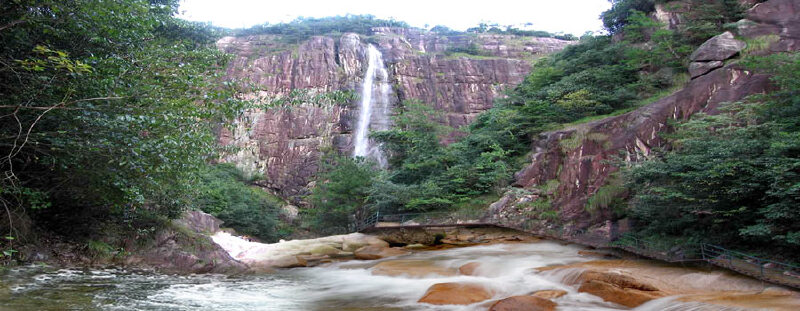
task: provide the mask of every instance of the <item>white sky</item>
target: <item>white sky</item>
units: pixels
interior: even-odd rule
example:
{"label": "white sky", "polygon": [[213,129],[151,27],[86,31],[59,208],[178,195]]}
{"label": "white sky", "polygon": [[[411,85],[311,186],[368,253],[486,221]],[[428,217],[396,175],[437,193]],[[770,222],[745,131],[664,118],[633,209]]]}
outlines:
{"label": "white sky", "polygon": [[609,0],[460,0],[391,0],[387,1],[365,0],[188,0],[182,0],[181,9],[183,18],[195,21],[210,22],[217,26],[232,28],[248,27],[267,22],[274,24],[293,20],[299,16],[310,17],[323,17],[350,14],[370,14],[383,19],[393,18],[417,27],[444,25],[457,30],[477,26],[480,22],[495,23],[502,25],[514,25],[520,28],[526,23],[532,23],[529,29],[569,33],[580,35],[587,31],[599,31],[603,28],[599,18],[600,13],[610,8]]}

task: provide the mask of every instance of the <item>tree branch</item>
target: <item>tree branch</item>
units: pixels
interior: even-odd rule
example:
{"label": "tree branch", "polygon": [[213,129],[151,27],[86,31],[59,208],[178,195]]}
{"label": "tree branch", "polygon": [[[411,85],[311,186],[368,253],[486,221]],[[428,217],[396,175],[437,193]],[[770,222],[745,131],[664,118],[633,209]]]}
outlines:
{"label": "tree branch", "polygon": [[14,26],[26,22],[23,20],[16,20],[2,26],[0,26],[0,31],[1,31]]}

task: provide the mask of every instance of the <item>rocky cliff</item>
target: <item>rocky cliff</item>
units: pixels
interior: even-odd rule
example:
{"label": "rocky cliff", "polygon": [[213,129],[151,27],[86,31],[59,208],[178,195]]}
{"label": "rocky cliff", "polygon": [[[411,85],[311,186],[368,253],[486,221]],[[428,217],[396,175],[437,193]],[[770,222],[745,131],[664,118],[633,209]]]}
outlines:
{"label": "rocky cliff", "polygon": [[620,169],[613,163],[621,160],[628,163],[648,157],[652,149],[667,147],[659,134],[670,130],[669,120],[685,120],[699,112],[713,114],[721,103],[741,100],[750,95],[764,92],[770,89],[769,77],[748,71],[737,64],[736,57],[746,46],[742,40],[768,42],[762,49],[749,49],[748,53],[771,53],[800,50],[800,0],[771,0],[756,5],[747,12],[747,19],[737,23],[736,34],[725,33],[711,39],[700,47],[692,56],[693,79],[682,89],[656,102],[626,114],[543,134],[534,142],[530,164],[515,174],[515,188],[490,207],[489,216],[501,222],[517,224],[529,218],[521,216],[529,212],[534,200],[548,200],[553,212],[558,212],[558,225],[553,225],[554,221],[543,219],[532,225],[544,231],[565,224],[568,234],[588,229],[595,229],[604,234],[613,234],[616,225],[612,208],[588,204],[589,199],[599,194],[617,196],[624,194],[616,172]]}
{"label": "rocky cliff", "polygon": [[[357,112],[352,100],[317,100],[332,92],[344,90],[357,91],[365,70],[367,44],[374,44],[383,53],[393,84],[393,102],[397,104],[409,99],[417,99],[443,113],[442,123],[455,127],[467,125],[481,112],[490,108],[503,89],[520,83],[531,69],[531,61],[540,56],[560,50],[572,42],[558,39],[475,34],[443,35],[416,29],[388,28],[374,28],[369,36],[349,33],[338,36],[316,36],[294,45],[278,36],[268,35],[224,38],[217,42],[220,49],[234,54],[235,58],[227,72],[230,77],[244,82],[249,87],[244,96],[265,104],[257,109],[253,109],[235,123],[233,130],[221,129],[220,142],[224,145],[238,147],[220,160],[233,163],[252,175],[263,177],[260,184],[285,197],[301,195],[306,191],[317,168],[317,161],[321,150],[332,147],[346,154],[352,151],[351,134]],[[470,49],[479,51],[478,56],[450,51]],[[285,99],[281,104],[273,104],[280,98]],[[297,97],[299,89],[306,95]]]}

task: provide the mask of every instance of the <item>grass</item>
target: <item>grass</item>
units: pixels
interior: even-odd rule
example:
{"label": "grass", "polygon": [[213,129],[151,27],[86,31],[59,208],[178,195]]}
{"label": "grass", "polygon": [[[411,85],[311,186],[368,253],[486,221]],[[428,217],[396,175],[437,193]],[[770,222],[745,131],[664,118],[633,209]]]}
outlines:
{"label": "grass", "polygon": [[607,208],[615,203],[626,190],[620,178],[615,175],[611,175],[607,180],[607,184],[599,188],[586,202],[585,209],[588,212],[593,213],[600,209]]}
{"label": "grass", "polygon": [[587,126],[579,126],[575,130],[570,137],[565,139],[561,139],[559,142],[562,152],[567,153],[579,147],[583,142],[585,140],[589,130]]}
{"label": "grass", "polygon": [[743,38],[743,41],[745,41],[746,45],[745,49],[742,52],[743,55],[749,55],[755,53],[761,52],[766,50],[774,43],[776,42],[781,38],[777,35],[772,34],[768,35],[760,36],[752,38]]}
{"label": "grass", "polygon": [[498,59],[502,59],[501,57],[489,56],[481,55],[477,55],[461,52],[455,52],[453,53],[448,54],[450,55],[445,55],[445,59],[449,60],[454,59],[466,58],[470,59],[487,60]]}
{"label": "grass", "polygon": [[459,217],[471,217],[482,216],[488,207],[490,205],[500,199],[499,195],[492,193],[490,193],[456,202],[452,208],[452,214]]}

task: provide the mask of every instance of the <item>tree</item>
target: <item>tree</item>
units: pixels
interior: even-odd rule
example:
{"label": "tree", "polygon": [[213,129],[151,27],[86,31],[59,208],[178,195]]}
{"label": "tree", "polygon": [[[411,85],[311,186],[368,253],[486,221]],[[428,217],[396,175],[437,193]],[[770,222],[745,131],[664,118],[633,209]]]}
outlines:
{"label": "tree", "polygon": [[361,221],[371,213],[368,204],[369,190],[377,175],[377,171],[373,164],[366,162],[363,158],[355,159],[345,156],[336,155],[332,152],[328,152],[320,159],[321,169],[311,196],[311,201],[313,208],[307,211],[309,224],[312,229],[323,234],[334,234],[347,232],[350,225]]}
{"label": "tree", "polygon": [[31,212],[38,220],[55,222],[53,229],[76,227],[57,225],[79,221],[85,213],[116,213],[120,218],[132,215],[150,215],[177,216],[191,197],[191,185],[198,172],[216,152],[215,131],[221,121],[234,117],[244,108],[244,103],[236,99],[234,85],[223,81],[223,70],[228,59],[213,47],[214,32],[206,25],[188,22],[174,18],[178,5],[178,0],[84,1],[19,0],[4,1],[0,21],[0,169],[3,173],[0,195],[6,211],[21,214]]}
{"label": "tree", "polygon": [[753,69],[774,74],[773,80],[779,89],[769,94],[752,97],[745,103],[730,104],[717,116],[698,115],[690,121],[678,125],[676,132],[669,137],[674,149],[635,167],[628,172],[630,183],[637,192],[631,208],[631,215],[638,220],[637,230],[648,235],[686,238],[768,253],[774,256],[796,258],[800,244],[800,215],[795,207],[800,203],[800,130],[797,119],[800,103],[796,95],[800,87],[800,57],[796,54],[752,59],[745,62]]}

